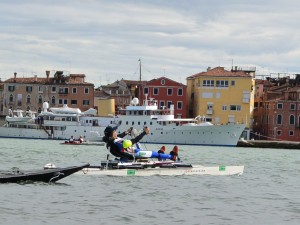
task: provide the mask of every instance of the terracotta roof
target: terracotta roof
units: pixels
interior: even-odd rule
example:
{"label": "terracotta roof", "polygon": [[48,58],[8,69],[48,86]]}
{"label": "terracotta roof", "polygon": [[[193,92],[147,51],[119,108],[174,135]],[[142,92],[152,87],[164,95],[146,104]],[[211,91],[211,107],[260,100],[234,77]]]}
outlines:
{"label": "terracotta roof", "polygon": [[251,78],[252,76],[248,73],[244,71],[228,71],[223,68],[225,67],[216,67],[212,69],[211,69],[206,72],[201,72],[188,77],[187,79],[192,79],[198,77],[204,77],[208,76],[217,77],[247,77]]}
{"label": "terracotta roof", "polygon": [[[35,83],[40,84],[54,84],[54,81],[54,78],[48,78],[32,77],[26,77],[20,78],[16,77],[18,78],[10,78],[4,81],[3,83],[25,83],[31,84]],[[66,79],[66,83],[61,83],[62,84],[91,84],[93,83],[84,82],[84,83],[77,81],[73,79],[68,79],[68,76]],[[60,84],[59,82],[56,82],[55,84]]]}
{"label": "terracotta roof", "polygon": [[177,84],[185,86],[187,85],[180,83],[176,81],[163,76],[163,77],[156,78],[149,81],[147,82],[151,83],[152,81],[161,80],[163,79],[168,80]]}

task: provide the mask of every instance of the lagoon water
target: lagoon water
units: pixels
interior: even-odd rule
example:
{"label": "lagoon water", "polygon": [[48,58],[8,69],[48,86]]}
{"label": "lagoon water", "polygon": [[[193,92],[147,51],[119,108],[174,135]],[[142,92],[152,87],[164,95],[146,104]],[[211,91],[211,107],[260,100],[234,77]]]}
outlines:
{"label": "lagoon water", "polygon": [[[268,224],[272,225],[293,224],[300,224],[300,150],[241,148],[193,146],[179,146],[181,159],[195,164],[212,165],[245,165],[245,170],[243,176],[187,176],[165,177],[156,176],[150,177],[102,177],[82,175],[73,175],[53,184],[38,183],[20,184],[0,184],[0,224],[62,224],[66,225],[85,224],[128,224],[132,225],[149,224],[153,225],[172,224],[206,224],[239,225]],[[107,150],[102,146],[69,146],[61,145],[60,141],[9,139],[0,139],[0,170],[7,170],[15,166],[21,169],[38,169],[50,162],[62,167],[87,163],[96,164],[106,158]],[[157,145],[146,145],[146,149],[156,149]],[[168,150],[173,147],[167,146]]]}

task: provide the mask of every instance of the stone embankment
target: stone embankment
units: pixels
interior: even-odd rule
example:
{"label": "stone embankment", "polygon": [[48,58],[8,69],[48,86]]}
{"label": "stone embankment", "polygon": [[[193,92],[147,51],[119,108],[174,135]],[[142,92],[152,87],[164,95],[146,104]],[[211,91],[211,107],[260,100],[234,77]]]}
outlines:
{"label": "stone embankment", "polygon": [[300,142],[284,141],[276,141],[258,140],[239,140],[237,147],[246,147],[265,148],[272,148],[289,149],[300,149]]}

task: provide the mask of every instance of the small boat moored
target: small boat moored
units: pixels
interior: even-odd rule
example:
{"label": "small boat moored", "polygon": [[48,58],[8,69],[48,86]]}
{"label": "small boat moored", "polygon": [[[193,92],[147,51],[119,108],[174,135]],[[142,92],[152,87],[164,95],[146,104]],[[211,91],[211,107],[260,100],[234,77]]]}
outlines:
{"label": "small boat moored", "polygon": [[7,171],[0,171],[0,183],[14,183],[31,181],[34,182],[55,182],[62,179],[83,169],[84,168],[89,167],[89,164],[85,164],[80,166],[73,166],[61,168],[57,168],[52,164],[48,164],[43,168],[45,169],[26,171],[22,171],[15,167],[11,169],[13,170]]}

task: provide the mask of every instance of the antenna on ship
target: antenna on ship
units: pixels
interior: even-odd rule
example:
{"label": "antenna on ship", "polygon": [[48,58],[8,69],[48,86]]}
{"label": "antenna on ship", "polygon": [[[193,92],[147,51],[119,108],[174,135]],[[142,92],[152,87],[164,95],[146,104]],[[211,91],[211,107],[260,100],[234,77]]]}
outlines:
{"label": "antenna on ship", "polygon": [[141,59],[139,57],[139,65],[140,75],[139,80],[141,83]]}

